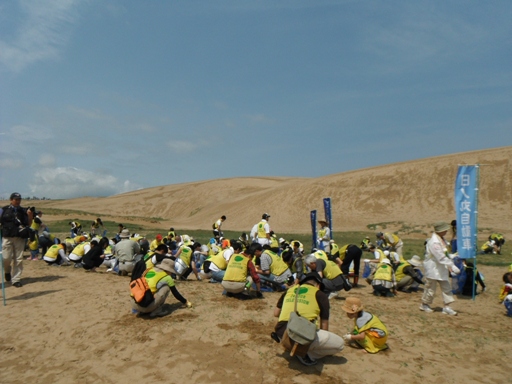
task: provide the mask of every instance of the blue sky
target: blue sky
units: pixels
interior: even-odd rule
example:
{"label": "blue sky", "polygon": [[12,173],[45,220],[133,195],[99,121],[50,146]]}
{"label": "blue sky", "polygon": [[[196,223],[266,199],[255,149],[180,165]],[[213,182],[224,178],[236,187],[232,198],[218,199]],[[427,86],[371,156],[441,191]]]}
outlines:
{"label": "blue sky", "polygon": [[193,1],[91,1],[58,0],[52,1],[0,1],[0,197],[17,191],[26,196],[69,198],[84,196],[106,196],[142,188],[201,180],[247,176],[292,176],[315,177],[396,162],[467,151],[512,145],[512,1],[499,1]]}

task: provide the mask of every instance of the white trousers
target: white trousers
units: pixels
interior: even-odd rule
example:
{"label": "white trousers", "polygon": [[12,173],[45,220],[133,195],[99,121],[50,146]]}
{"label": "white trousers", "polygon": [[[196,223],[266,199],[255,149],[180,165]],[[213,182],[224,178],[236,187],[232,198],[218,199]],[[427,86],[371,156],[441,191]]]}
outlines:
{"label": "white trousers", "polygon": [[424,292],[422,298],[422,302],[429,305],[432,304],[436,291],[438,282],[441,288],[442,292],[443,301],[445,305],[449,305],[451,303],[455,301],[453,296],[452,287],[449,281],[443,280],[437,280],[426,278],[427,281],[425,285]]}

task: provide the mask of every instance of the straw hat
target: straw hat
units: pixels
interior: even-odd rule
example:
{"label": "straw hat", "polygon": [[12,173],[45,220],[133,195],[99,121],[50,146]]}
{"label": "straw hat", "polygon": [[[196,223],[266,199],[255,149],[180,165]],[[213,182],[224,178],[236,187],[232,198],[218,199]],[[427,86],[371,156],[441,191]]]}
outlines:
{"label": "straw hat", "polygon": [[353,297],[348,297],[345,301],[345,302],[341,308],[346,312],[352,314],[353,314],[357,313],[363,309],[363,306],[359,298]]}
{"label": "straw hat", "polygon": [[417,255],[413,255],[411,259],[407,260],[412,266],[418,267],[422,265],[422,263],[421,258]]}
{"label": "straw hat", "polygon": [[450,229],[450,225],[448,223],[444,222],[436,222],[434,225],[434,229],[436,233],[440,233],[441,232],[447,231]]}
{"label": "straw hat", "polygon": [[174,261],[169,258],[165,258],[158,264],[154,266],[157,268],[163,270],[169,273],[176,274],[176,272],[174,268]]}

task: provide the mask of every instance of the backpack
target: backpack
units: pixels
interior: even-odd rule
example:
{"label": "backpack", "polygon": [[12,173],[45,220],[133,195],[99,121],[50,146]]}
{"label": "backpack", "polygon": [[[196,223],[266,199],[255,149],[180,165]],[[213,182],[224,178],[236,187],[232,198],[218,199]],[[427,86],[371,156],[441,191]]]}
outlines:
{"label": "backpack", "polygon": [[145,278],[145,276],[149,270],[148,268],[142,276],[130,282],[130,291],[132,296],[134,300],[139,306],[144,307],[148,307],[154,300],[154,296]]}

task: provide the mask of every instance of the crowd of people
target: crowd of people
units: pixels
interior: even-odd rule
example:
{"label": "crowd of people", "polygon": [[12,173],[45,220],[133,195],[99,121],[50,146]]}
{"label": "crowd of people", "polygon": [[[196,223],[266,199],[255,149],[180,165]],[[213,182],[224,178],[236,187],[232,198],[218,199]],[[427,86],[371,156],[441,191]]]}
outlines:
{"label": "crowd of people", "polygon": [[[109,239],[101,218],[94,219],[87,234],[78,221],[70,221],[70,235],[63,241],[52,235],[42,219],[43,213],[32,208],[24,209],[20,206],[21,196],[17,193],[12,193],[11,204],[0,209],[5,280],[18,288],[22,286],[23,252],[28,245],[30,251],[29,260],[43,260],[50,266],[72,266],[92,273],[101,266],[107,267],[107,272],[129,277],[133,312],[140,316],[160,317],[168,314],[164,305],[169,293],[190,309],[193,304],[179,293],[175,280],[187,280],[193,275],[196,280],[219,285],[224,296],[240,300],[262,299],[265,292],[282,292],[273,314],[278,318],[272,337],[278,343],[288,340],[287,328],[292,311],[317,324],[317,334],[306,353],[297,356],[302,364],[313,365],[321,358],[339,352],[348,344],[358,347],[369,353],[376,353],[387,348],[388,329],[377,316],[364,310],[362,300],[347,294],[342,308],[354,323],[354,331],[341,337],[329,331],[330,300],[358,287],[362,258],[365,253],[363,277],[372,288],[374,296],[393,297],[399,292],[408,293],[418,292],[420,285],[424,286],[418,309],[426,313],[434,313],[433,305],[438,285],[442,293],[443,314],[455,316],[452,277],[466,274],[461,294],[474,294],[479,284],[485,291],[484,278],[471,263],[458,260],[451,241],[444,238],[451,229],[454,238],[455,225],[439,222],[435,224],[430,238],[426,241],[424,257],[415,255],[406,261],[403,256],[404,243],[397,234],[377,232],[373,243],[368,236],[359,244],[338,245],[332,238],[327,221],[320,220],[317,245],[308,252],[299,240],[278,238],[270,226],[270,214],[264,213],[248,234],[242,233],[238,239],[226,239],[221,228],[227,218],[224,214],[212,224],[212,237],[205,245],[186,234],[178,234],[171,226],[166,235],[157,234],[154,239],[148,239],[119,224],[117,233]],[[512,315],[512,269],[503,276],[504,285],[500,298]],[[502,246],[505,239],[494,236],[491,240]]]}

